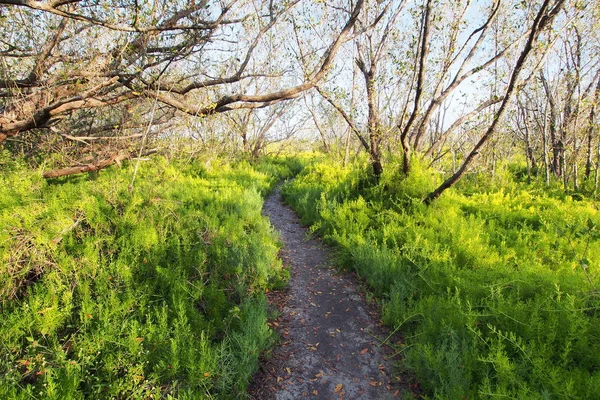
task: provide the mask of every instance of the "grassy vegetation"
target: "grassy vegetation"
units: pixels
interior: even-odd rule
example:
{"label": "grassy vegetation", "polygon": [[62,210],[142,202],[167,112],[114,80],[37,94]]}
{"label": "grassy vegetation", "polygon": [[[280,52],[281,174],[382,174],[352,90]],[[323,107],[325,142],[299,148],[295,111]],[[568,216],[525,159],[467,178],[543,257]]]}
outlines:
{"label": "grassy vegetation", "polygon": [[142,164],[132,187],[133,165],[107,169],[93,176],[79,176],[47,183],[38,171],[33,171],[3,155],[0,176],[0,393],[2,399],[153,398],[240,398],[257,364],[259,354],[273,338],[266,324],[265,291],[286,281],[286,276],[276,255],[280,245],[266,218],[261,216],[262,196],[282,177],[289,175],[297,165],[290,161],[267,161],[254,166],[247,163],[185,163],[158,158]]}
{"label": "grassy vegetation", "polygon": [[428,208],[420,201],[442,179],[436,173],[417,165],[413,174],[405,180],[390,165],[378,185],[370,185],[365,163],[357,163],[345,169],[332,161],[322,161],[309,167],[283,189],[287,200],[316,232],[337,246],[342,264],[357,271],[382,301],[384,321],[404,335],[406,343],[398,349],[429,397],[440,398],[600,398],[600,216],[599,203],[520,183],[506,168],[492,177],[470,176]]}

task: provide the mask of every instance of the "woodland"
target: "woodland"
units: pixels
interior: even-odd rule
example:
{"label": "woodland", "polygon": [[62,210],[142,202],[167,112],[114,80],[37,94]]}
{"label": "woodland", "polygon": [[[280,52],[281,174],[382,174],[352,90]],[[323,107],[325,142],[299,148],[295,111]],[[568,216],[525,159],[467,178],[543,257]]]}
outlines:
{"label": "woodland", "polygon": [[280,340],[271,328],[267,293],[285,288],[290,273],[278,256],[281,240],[261,211],[264,199],[276,186],[312,233],[332,247],[339,268],[355,271],[378,306],[384,323],[404,341],[390,345],[401,359],[396,368],[409,374],[420,387],[419,398],[600,399],[600,3],[593,0],[190,0],[0,0],[0,338],[0,399],[152,398],[211,399],[244,398],[261,359]]}

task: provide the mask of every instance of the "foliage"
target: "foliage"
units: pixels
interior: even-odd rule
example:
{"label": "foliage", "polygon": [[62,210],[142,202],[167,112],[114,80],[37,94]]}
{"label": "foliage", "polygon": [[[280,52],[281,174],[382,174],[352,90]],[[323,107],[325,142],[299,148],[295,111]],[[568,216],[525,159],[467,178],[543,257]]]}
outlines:
{"label": "foliage", "polygon": [[141,165],[132,186],[133,165],[108,169],[90,177],[81,176],[47,183],[40,173],[14,163],[0,173],[0,335],[0,398],[59,398],[237,398],[244,390],[257,365],[260,352],[271,343],[272,334],[266,324],[265,291],[286,277],[276,256],[280,244],[267,219],[261,216],[262,197],[277,181],[297,168],[297,161],[261,161],[256,167],[245,162],[233,164],[169,161],[160,158]]}
{"label": "foliage", "polygon": [[598,203],[520,184],[504,172],[491,184],[483,185],[475,179],[466,180],[428,208],[420,201],[440,177],[419,165],[407,179],[388,169],[378,185],[369,188],[361,187],[361,174],[366,168],[363,162],[341,170],[331,161],[323,161],[306,170],[283,188],[286,199],[316,231],[338,247],[341,263],[357,271],[382,301],[384,322],[404,335],[405,342],[398,350],[429,396],[437,398],[600,398],[600,215]]}

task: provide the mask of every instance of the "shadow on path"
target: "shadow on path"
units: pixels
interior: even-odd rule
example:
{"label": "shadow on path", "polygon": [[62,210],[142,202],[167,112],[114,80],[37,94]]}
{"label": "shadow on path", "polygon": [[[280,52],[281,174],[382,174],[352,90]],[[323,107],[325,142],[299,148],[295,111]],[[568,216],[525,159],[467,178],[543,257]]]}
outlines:
{"label": "shadow on path", "polygon": [[391,348],[379,345],[388,335],[371,306],[367,305],[357,288],[356,279],[350,274],[341,273],[328,266],[328,250],[317,239],[307,239],[307,232],[293,211],[282,203],[280,192],[277,188],[266,200],[263,213],[270,218],[272,224],[280,233],[284,246],[280,254],[284,263],[292,269],[287,293],[276,294],[269,299],[279,304],[282,318],[271,323],[282,333],[283,341],[263,363],[250,389],[250,397],[254,399],[389,399],[402,398],[405,388],[400,377],[393,375],[392,361],[385,358],[391,354]]}

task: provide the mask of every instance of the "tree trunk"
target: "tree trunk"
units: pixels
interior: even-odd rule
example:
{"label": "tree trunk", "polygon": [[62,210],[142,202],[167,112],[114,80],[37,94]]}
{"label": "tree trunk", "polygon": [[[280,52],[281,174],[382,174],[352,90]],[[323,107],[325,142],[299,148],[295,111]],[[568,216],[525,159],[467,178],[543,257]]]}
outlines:
{"label": "tree trunk", "polygon": [[593,131],[592,126],[588,127],[587,138],[587,150],[586,148],[587,156],[586,158],[585,177],[587,181],[590,177],[591,171],[592,170],[593,158],[592,143],[593,139],[592,132]]}
{"label": "tree trunk", "polygon": [[596,165],[595,170],[595,177],[594,194],[597,195],[599,186],[600,165],[600,141],[599,141],[597,149]]}
{"label": "tree trunk", "polygon": [[549,126],[550,141],[552,148],[552,157],[551,170],[557,178],[562,176],[560,159],[561,157],[561,146],[557,137],[557,133],[558,113],[555,100],[545,76],[541,73],[540,75],[547,98],[547,102],[550,111],[549,116],[550,121]]}
{"label": "tree trunk", "polygon": [[345,143],[344,162],[344,167],[346,167],[347,166],[349,162],[350,150],[350,136],[351,130],[348,126],[345,139]]}
{"label": "tree trunk", "polygon": [[383,172],[381,156],[381,146],[382,135],[378,107],[377,89],[375,80],[377,71],[377,59],[371,55],[371,60],[369,65],[367,66],[360,53],[356,60],[356,64],[361,71],[364,78],[367,97],[368,113],[367,127],[369,136],[369,147],[370,161],[372,166],[375,179],[379,180]]}
{"label": "tree trunk", "polygon": [[594,99],[592,103],[588,117],[587,136],[587,157],[585,174],[586,180],[590,177],[593,161],[593,149],[592,151],[593,144],[594,122],[596,114],[596,106],[600,99],[600,73],[598,79],[595,90]]}
{"label": "tree trunk", "polygon": [[575,191],[579,190],[578,168],[577,163],[577,162],[574,162],[573,165],[573,177],[574,181],[573,183],[574,189]]}
{"label": "tree trunk", "polygon": [[410,174],[411,170],[411,151],[410,144],[406,141],[402,140],[403,163],[403,173],[407,176]]}
{"label": "tree trunk", "polygon": [[370,160],[373,170],[373,174],[378,181],[383,172],[383,168],[382,164],[380,146],[381,139],[379,135],[370,134],[371,141],[370,152]]}
{"label": "tree trunk", "polygon": [[533,156],[532,151],[530,146],[530,142],[529,127],[527,122],[527,118],[523,107],[520,106],[524,125],[524,129],[525,135],[524,134],[525,144],[526,161],[527,169],[527,183],[530,184],[531,182],[531,171],[534,167],[535,163],[535,159]]}
{"label": "tree trunk", "polygon": [[242,136],[243,148],[245,153],[249,153],[250,152],[250,148],[247,135],[247,131],[243,131],[241,135]]}
{"label": "tree trunk", "polygon": [[[542,137],[543,143],[543,152],[545,172],[545,185],[549,187],[550,181],[550,169],[548,153],[547,132],[548,125],[546,115],[544,117]],[[546,108],[545,114],[548,112]]]}
{"label": "tree trunk", "polygon": [[567,172],[566,158],[564,153],[564,149],[563,149],[560,160],[561,170],[563,181],[563,187],[566,192],[568,189],[568,184],[569,176]]}
{"label": "tree trunk", "polygon": [[419,52],[419,65],[417,75],[417,82],[415,90],[415,95],[413,108],[405,127],[397,126],[401,132],[401,136],[403,155],[403,174],[408,175],[411,169],[411,157],[410,134],[415,121],[419,112],[421,96],[422,96],[424,83],[425,65],[429,49],[429,43],[432,0],[427,0],[423,16],[423,20],[421,34]]}

